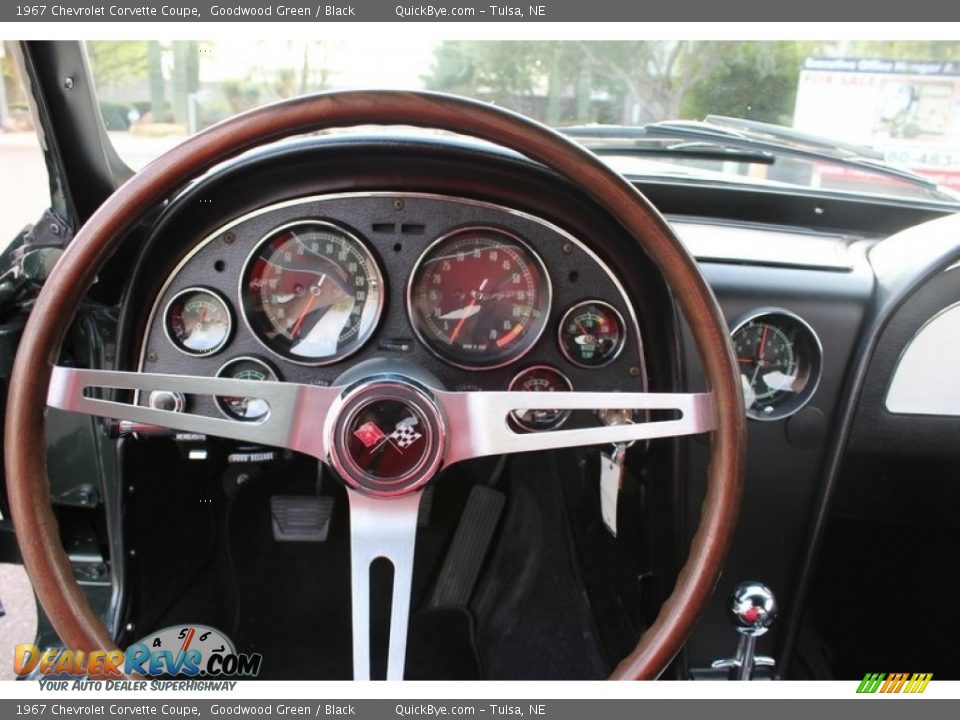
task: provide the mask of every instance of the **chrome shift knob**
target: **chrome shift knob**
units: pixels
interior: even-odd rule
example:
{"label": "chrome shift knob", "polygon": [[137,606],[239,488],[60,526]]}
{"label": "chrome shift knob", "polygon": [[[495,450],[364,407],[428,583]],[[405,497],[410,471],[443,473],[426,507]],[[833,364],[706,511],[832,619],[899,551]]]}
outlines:
{"label": "chrome shift knob", "polygon": [[734,625],[739,634],[749,637],[759,637],[766,633],[778,615],[778,608],[775,597],[771,590],[760,582],[742,582],[735,588],[730,597],[730,608]]}

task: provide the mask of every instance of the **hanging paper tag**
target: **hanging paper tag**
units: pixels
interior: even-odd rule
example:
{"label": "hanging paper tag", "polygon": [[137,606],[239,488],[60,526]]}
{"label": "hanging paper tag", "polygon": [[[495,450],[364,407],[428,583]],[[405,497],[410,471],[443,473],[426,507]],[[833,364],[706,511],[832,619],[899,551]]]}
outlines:
{"label": "hanging paper tag", "polygon": [[601,453],[600,494],[602,516],[604,523],[613,536],[617,537],[617,507],[622,478],[622,465],[606,453]]}

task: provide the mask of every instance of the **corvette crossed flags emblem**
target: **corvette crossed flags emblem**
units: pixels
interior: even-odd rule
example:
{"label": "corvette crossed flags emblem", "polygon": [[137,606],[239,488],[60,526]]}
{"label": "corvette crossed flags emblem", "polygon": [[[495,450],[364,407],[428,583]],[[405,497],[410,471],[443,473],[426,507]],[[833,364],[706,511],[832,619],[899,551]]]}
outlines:
{"label": "corvette crossed flags emblem", "polygon": [[396,450],[402,454],[403,450],[409,447],[423,436],[413,428],[419,423],[415,417],[410,416],[397,423],[394,430],[387,436],[373,421],[366,422],[355,430],[354,434],[363,444],[368,449],[375,450],[385,442],[389,443]]}

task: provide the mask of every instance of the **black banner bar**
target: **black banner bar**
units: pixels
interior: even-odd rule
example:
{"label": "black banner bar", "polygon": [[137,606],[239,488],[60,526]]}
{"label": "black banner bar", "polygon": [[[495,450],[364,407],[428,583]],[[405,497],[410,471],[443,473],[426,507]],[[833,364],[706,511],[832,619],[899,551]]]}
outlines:
{"label": "black banner bar", "polygon": [[801,2],[778,2],[771,0],[673,0],[667,3],[648,0],[536,0],[503,4],[477,0],[432,0],[422,3],[405,0],[365,0],[322,2],[310,0],[118,0],[114,2],[94,0],[61,0],[57,2],[21,2],[14,0],[0,5],[0,23],[25,22],[94,23],[113,22],[283,22],[312,23],[349,22],[500,22],[529,23],[552,22],[764,22],[801,22],[815,19],[833,22],[947,22],[960,20],[960,3],[937,0],[805,0]]}
{"label": "black banner bar", "polygon": [[195,720],[232,720],[236,718],[319,718],[323,720],[443,720],[464,718],[486,720],[582,720],[587,717],[608,720],[636,720],[640,718],[692,717],[725,720],[756,714],[781,720],[808,720],[812,717],[829,717],[839,714],[849,719],[898,720],[908,715],[913,720],[939,720],[946,717],[955,717],[960,701],[921,699],[917,698],[814,700],[768,699],[718,699],[498,700],[398,700],[268,699],[142,699],[133,701],[105,698],[77,699],[41,698],[22,701],[0,700],[0,717],[84,717],[88,718],[125,717],[191,718]]}

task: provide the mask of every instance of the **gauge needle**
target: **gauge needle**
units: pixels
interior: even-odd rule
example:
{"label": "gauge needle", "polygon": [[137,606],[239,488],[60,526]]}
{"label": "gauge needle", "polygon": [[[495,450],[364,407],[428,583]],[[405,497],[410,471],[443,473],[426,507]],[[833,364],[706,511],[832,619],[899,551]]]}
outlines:
{"label": "gauge needle", "polygon": [[475,311],[471,311],[477,304],[477,300],[479,293],[483,291],[489,279],[485,278],[480,285],[477,292],[473,296],[469,305],[464,309],[464,313],[455,327],[450,337],[450,344],[453,344],[467,319],[478,312],[479,308]]}
{"label": "gauge needle", "polygon": [[297,337],[303,322],[306,317],[312,309],[317,297],[320,295],[320,290],[327,276],[323,274],[317,284],[310,289],[310,297],[304,309],[300,314],[291,331],[290,338]]}
{"label": "gauge needle", "polygon": [[586,329],[584,327],[578,319],[574,319],[574,322],[581,332],[584,339],[581,344],[593,339],[592,334]]}
{"label": "gauge needle", "polygon": [[439,319],[444,320],[459,320],[471,317],[472,316],[481,311],[481,307],[472,304],[471,305],[453,310],[440,316]]}

